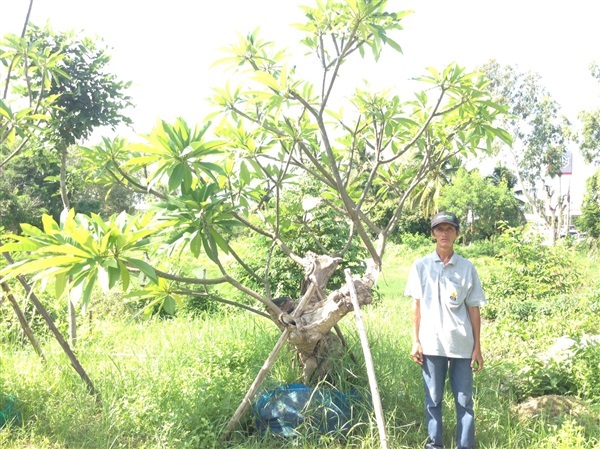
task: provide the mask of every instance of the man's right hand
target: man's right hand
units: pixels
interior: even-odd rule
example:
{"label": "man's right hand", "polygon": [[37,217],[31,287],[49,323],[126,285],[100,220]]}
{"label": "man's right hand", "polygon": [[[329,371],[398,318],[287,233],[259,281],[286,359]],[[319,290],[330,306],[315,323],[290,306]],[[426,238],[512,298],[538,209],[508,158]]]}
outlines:
{"label": "man's right hand", "polygon": [[420,343],[416,341],[413,345],[411,352],[411,356],[413,360],[417,363],[422,366],[423,364],[423,351]]}

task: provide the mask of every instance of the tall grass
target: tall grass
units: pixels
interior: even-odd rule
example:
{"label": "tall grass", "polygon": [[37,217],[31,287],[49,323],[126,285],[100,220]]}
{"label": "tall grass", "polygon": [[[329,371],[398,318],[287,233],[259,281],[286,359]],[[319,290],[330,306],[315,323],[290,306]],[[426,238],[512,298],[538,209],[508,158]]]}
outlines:
{"label": "tall grass", "polygon": [[[20,347],[14,340],[5,341],[0,348],[0,392],[17,397],[23,425],[10,425],[0,430],[0,447],[10,449],[209,448],[276,448],[292,446],[311,448],[378,448],[379,444],[376,424],[369,402],[357,404],[360,419],[346,437],[339,435],[306,436],[294,441],[258,433],[251,416],[248,412],[229,441],[219,440],[227,424],[277,340],[278,331],[264,318],[239,313],[185,316],[139,323],[106,313],[83,325],[76,353],[101,394],[99,405],[91,396],[54,341],[50,339],[41,342],[48,362],[42,363],[29,346]],[[526,347],[545,348],[552,339],[568,332],[570,324],[565,317],[579,307],[573,300],[573,308],[561,309],[560,313],[534,317],[526,323],[483,322],[483,344],[488,363],[483,372],[476,376],[477,437],[479,448],[542,448],[567,449],[600,447],[600,398],[586,398],[586,411],[558,416],[519,417],[516,411],[517,399],[510,388],[530,352]],[[380,279],[377,302],[363,310],[392,448],[422,448],[425,441],[422,382],[419,367],[410,360],[410,301],[403,296],[405,279],[412,260],[433,248],[390,247],[385,271]],[[368,396],[369,388],[359,340],[351,314],[340,323],[354,358],[346,357],[339,361],[334,384],[343,390],[356,390]],[[264,389],[299,381],[300,374],[292,354],[285,350],[267,377]],[[453,404],[449,391],[445,400],[445,433],[447,445],[452,448],[454,431]],[[576,323],[598,330],[598,319],[580,310]],[[474,255],[475,262],[484,274],[493,270],[494,259]],[[589,292],[579,302],[589,301]]]}

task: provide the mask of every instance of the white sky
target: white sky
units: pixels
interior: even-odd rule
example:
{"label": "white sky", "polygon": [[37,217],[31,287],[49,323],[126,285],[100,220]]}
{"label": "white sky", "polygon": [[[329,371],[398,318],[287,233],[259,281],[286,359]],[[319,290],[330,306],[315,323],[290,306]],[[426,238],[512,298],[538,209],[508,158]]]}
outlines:
{"label": "white sky", "polygon": [[[223,86],[225,80],[221,71],[210,66],[223,55],[221,48],[236,41],[237,37],[259,27],[261,36],[300,55],[303,49],[297,45],[300,35],[290,24],[304,21],[299,5],[312,5],[315,0],[227,0],[213,1],[191,0],[150,1],[134,0],[34,0],[31,21],[43,26],[48,19],[55,31],[84,30],[86,35],[102,37],[111,50],[113,58],[111,70],[121,79],[133,82],[130,93],[137,108],[131,113],[136,133],[149,133],[159,117],[169,121],[180,115],[190,123],[200,123],[209,110],[206,100],[213,87]],[[371,59],[342,74],[351,85],[367,78],[373,87],[407,88],[407,80],[423,73],[426,66],[441,68],[454,60],[471,70],[493,58],[502,64],[516,65],[520,70],[538,72],[542,77],[542,82],[562,108],[565,115],[574,123],[579,110],[600,108],[600,84],[590,76],[589,66],[592,61],[600,61],[600,42],[597,25],[600,15],[600,2],[592,0],[506,0],[502,2],[487,0],[389,0],[387,9],[391,11],[412,10],[416,12],[405,19],[404,28],[396,37],[404,51],[403,56],[388,50],[376,66]],[[0,34],[20,33],[30,0],[0,0]],[[576,154],[572,177],[566,177],[573,186],[573,196],[580,195],[585,178],[592,172]]]}

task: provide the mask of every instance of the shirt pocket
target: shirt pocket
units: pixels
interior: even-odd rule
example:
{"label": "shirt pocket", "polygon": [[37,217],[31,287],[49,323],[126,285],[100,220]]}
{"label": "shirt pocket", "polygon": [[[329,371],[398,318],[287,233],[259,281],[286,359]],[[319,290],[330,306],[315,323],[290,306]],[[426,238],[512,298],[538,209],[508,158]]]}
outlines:
{"label": "shirt pocket", "polygon": [[442,298],[447,305],[451,308],[457,308],[461,306],[464,302],[466,298],[467,292],[467,288],[461,284],[446,278],[444,297]]}

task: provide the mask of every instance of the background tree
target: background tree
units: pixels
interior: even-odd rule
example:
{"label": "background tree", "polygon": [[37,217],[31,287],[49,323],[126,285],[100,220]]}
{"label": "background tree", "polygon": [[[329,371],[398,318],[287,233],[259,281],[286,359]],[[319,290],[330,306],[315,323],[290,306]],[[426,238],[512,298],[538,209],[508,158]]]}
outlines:
{"label": "background tree", "polygon": [[49,95],[47,91],[51,79],[60,73],[59,65],[62,58],[61,54],[53,53],[48,49],[41,47],[39,42],[32,42],[25,38],[14,35],[6,35],[0,42],[0,63],[7,69],[2,79],[2,97],[0,101],[0,171],[13,159],[26,150],[32,138],[39,135],[48,119],[48,112],[57,98],[53,95]]}
{"label": "background tree", "polygon": [[[58,220],[62,206],[54,195],[59,192],[61,167],[63,167],[63,180],[62,201],[68,205],[67,185],[78,201],[87,202],[86,195],[91,194],[91,201],[110,194],[108,188],[90,187],[91,179],[87,178],[84,186],[80,178],[66,173],[67,146],[86,140],[97,127],[114,127],[120,123],[131,123],[122,111],[130,104],[130,98],[123,93],[130,83],[120,82],[106,70],[110,58],[103,47],[89,38],[80,39],[72,33],[56,34],[49,28],[44,29],[31,25],[21,38],[9,34],[0,41],[0,58],[7,69],[3,82],[3,99],[0,103],[0,167],[3,177],[0,187],[0,196],[8,213],[4,214],[0,223],[7,229],[17,232],[19,222],[41,225],[41,213],[48,213]],[[104,208],[108,216],[120,206],[126,206],[120,210],[130,209],[139,199],[122,193],[111,197],[120,199],[111,202],[116,208]],[[69,166],[78,167],[71,160]],[[102,208],[96,207],[95,212],[100,212]]]}
{"label": "background tree", "polygon": [[[585,161],[589,163],[600,164],[600,108],[592,111],[582,111],[578,117],[582,123],[581,139],[580,148],[584,157]],[[600,65],[597,63],[593,63],[590,68],[592,76],[600,82]]]}
{"label": "background tree", "polygon": [[49,214],[58,220],[62,206],[60,198],[57,194],[59,187],[58,181],[52,182],[47,179],[54,176],[58,179],[59,171],[58,159],[54,153],[47,152],[40,148],[36,149],[31,148],[26,151],[5,166],[2,170],[2,176],[0,180],[0,226],[11,232],[20,232],[20,223],[28,223],[41,227],[41,214]]}
{"label": "background tree", "polygon": [[[24,38],[9,35],[5,40],[14,47],[14,51],[5,53],[4,57],[11,62],[12,76],[23,76],[25,81],[15,77],[13,92],[23,92],[23,83],[28,87],[27,93],[32,103],[46,106],[42,133],[27,134],[5,160],[8,165],[13,157],[25,157],[32,153],[51,153],[42,159],[46,161],[53,160],[52,152],[56,154],[54,160],[58,165],[46,172],[44,178],[33,177],[11,186],[13,198],[21,185],[21,196],[12,199],[12,203],[16,205],[19,198],[22,206],[43,204],[52,209],[56,202],[39,197],[24,197],[25,193],[36,194],[41,192],[45,183],[50,187],[58,185],[63,209],[67,210],[71,206],[67,187],[68,181],[67,162],[69,146],[88,138],[94,129],[103,126],[114,127],[121,123],[131,123],[122,112],[130,103],[130,98],[123,93],[129,84],[117,81],[115,76],[106,71],[106,66],[110,59],[105,49],[89,38],[80,39],[72,33],[54,33],[49,27],[42,29],[34,25],[29,25]],[[51,55],[48,59],[53,61],[52,70],[27,70],[34,56],[40,61],[47,61],[39,55]],[[71,345],[75,342],[75,307],[70,301]],[[13,164],[12,170],[21,167],[31,173],[31,168]],[[78,185],[82,193],[88,190],[79,183],[75,182],[71,185]],[[56,218],[59,213],[51,209],[50,213]],[[27,218],[26,214],[16,214],[20,218]],[[11,177],[12,182],[19,179],[16,175]],[[15,131],[25,131],[15,125]],[[14,80],[7,76],[7,84]],[[10,142],[10,147],[14,147],[16,142]],[[29,203],[22,198],[30,198]]]}
{"label": "background tree", "polygon": [[[62,74],[60,66],[62,55],[42,46],[39,41],[29,41],[25,36],[33,3],[31,0],[21,36],[8,35],[0,41],[0,62],[7,68],[6,76],[3,80],[3,93],[0,102],[0,171],[5,182],[0,187],[4,192],[0,193],[2,200],[6,198],[5,191],[13,196],[8,198],[15,212],[14,218],[28,218],[28,212],[40,204],[51,207],[51,201],[36,202],[40,199],[39,192],[45,189],[39,185],[29,186],[30,181],[39,181],[40,173],[39,168],[52,159],[43,154],[42,136],[46,133],[50,113],[57,97],[47,92],[52,79]],[[34,293],[25,277],[17,275],[17,279],[26,291],[28,300],[32,302],[43,317],[46,323],[65,352],[74,368],[87,385],[91,393],[95,395],[95,388],[74,354],[64,340],[47,311]],[[21,182],[23,178],[18,163],[22,162],[24,157],[35,163],[24,170],[36,176],[27,177],[26,182]],[[2,288],[8,295],[12,295],[9,284],[2,281]],[[9,264],[15,263],[7,252],[2,253]],[[24,315],[21,324],[24,331],[28,329]],[[6,176],[9,164],[14,165]],[[0,231],[4,234],[1,222]]]}
{"label": "background tree", "polygon": [[425,217],[433,216],[439,209],[439,199],[441,192],[445,186],[450,185],[452,179],[456,174],[459,169],[464,164],[464,160],[458,157],[454,157],[445,162],[444,164],[431,171],[428,177],[416,188],[410,199],[409,203],[420,208]]}
{"label": "background tree", "polygon": [[[501,185],[503,182],[507,188],[513,190],[518,187],[518,177],[507,167],[499,163],[494,169],[491,175],[488,176],[488,179],[495,185]],[[523,192],[519,190],[515,191],[517,195]]]}
{"label": "background tree", "polygon": [[583,200],[581,210],[582,213],[577,222],[577,226],[589,236],[596,239],[600,238],[600,171],[597,171],[595,174],[586,180],[586,191]]}
{"label": "background tree", "polygon": [[516,68],[509,66],[502,67],[495,60],[484,65],[482,69],[492,81],[491,87],[495,100],[509,106],[509,114],[502,125],[510,132],[514,139],[512,146],[506,148],[510,157],[507,161],[518,176],[525,197],[531,210],[542,218],[550,229],[555,241],[563,224],[563,214],[567,199],[561,191],[560,182],[562,160],[570,134],[568,121],[560,115],[560,107],[551,97],[549,93],[540,83],[540,77],[536,74],[519,72]]}
{"label": "background tree", "polygon": [[[60,157],[60,195],[65,212],[71,206],[67,186],[67,163],[69,146],[88,138],[95,128],[106,126],[114,128],[121,123],[131,124],[131,120],[122,113],[130,104],[130,97],[124,93],[130,83],[118,81],[116,76],[105,70],[110,58],[105,49],[89,38],[80,39],[71,32],[55,34],[48,26],[44,30],[32,24],[27,33],[28,39],[40,43],[40,48],[48,48],[50,52],[64,55],[59,64],[61,71],[51,79],[48,94],[56,97],[56,104],[50,111],[51,116],[47,123],[47,134]],[[71,344],[74,345],[76,340],[76,320],[75,304],[69,299],[70,333]]]}
{"label": "background tree", "polygon": [[[59,293],[79,285],[85,301],[98,283],[108,289],[120,281],[126,290],[132,281],[130,271],[142,273],[155,304],[174,305],[183,289],[200,294],[208,288],[227,284],[243,293],[246,306],[264,307],[277,327],[288,330],[290,343],[297,353],[307,382],[323,378],[331,366],[331,355],[339,352],[343,341],[331,331],[352,308],[349,286],[328,289],[329,281],[339,264],[348,258],[355,238],[368,254],[364,269],[352,279],[361,305],[372,302],[372,290],[381,271],[387,241],[398,226],[406,201],[421,182],[453,157],[490,151],[497,136],[509,144],[510,136],[493,124],[504,109],[491,101],[485,79],[454,64],[440,71],[431,67],[421,80],[428,87],[403,102],[399,95],[355,90],[344,114],[331,110],[336,84],[349,60],[370,52],[377,61],[385,45],[400,49],[393,36],[406,14],[386,12],[386,2],[353,1],[323,2],[305,9],[304,44],[317,59],[322,75],[319,87],[299,78],[284,52],[276,50],[253,33],[239,40],[224,61],[237,71],[230,78],[242,80],[239,85],[228,84],[214,92],[216,126],[209,133],[210,121],[195,129],[178,119],[173,125],[163,122],[139,145],[116,140],[83,150],[102,176],[109,176],[156,198],[149,211],[130,218],[123,214],[104,223],[98,216],[67,214],[59,224],[46,217],[43,231],[28,228],[2,249],[27,253],[22,263],[0,273],[12,277],[18,272],[56,278]],[[301,199],[313,201],[316,192],[328,215],[344,230],[345,242],[321,240],[320,253],[296,253],[289,235],[321,235],[318,230],[321,220],[299,221],[297,202],[288,205],[283,197],[302,180],[310,180],[311,195]],[[260,234],[294,263],[304,276],[296,295],[282,302],[274,302],[270,258],[260,268],[241,255],[250,234]],[[206,268],[206,275],[183,276],[178,272],[174,256],[184,250],[195,256]],[[374,205],[389,199],[396,205],[388,220],[378,226],[373,217]],[[233,275],[235,267],[242,267],[254,281],[252,285]],[[349,97],[343,92],[336,101]],[[243,239],[232,238],[242,231]]]}
{"label": "background tree", "polygon": [[80,38],[72,32],[56,34],[49,26],[44,29],[31,24],[27,34],[28,39],[37,43],[41,48],[63,56],[58,65],[61,70],[51,81],[47,94],[56,98],[55,107],[50,110],[50,118],[48,122],[47,133],[61,158],[61,196],[65,210],[70,207],[66,176],[67,164],[67,151],[69,146],[87,139],[95,129],[102,127],[114,128],[121,123],[131,124],[131,120],[123,112],[131,105],[130,98],[125,92],[131,83],[117,80],[116,76],[107,71],[107,65],[111,59],[105,47],[99,42],[86,37]]}
{"label": "background tree", "polygon": [[524,216],[520,203],[504,180],[496,184],[486,177],[482,177],[477,168],[471,171],[461,168],[453,179],[451,185],[444,187],[441,191],[439,202],[440,209],[453,211],[459,216],[461,223],[461,234],[464,242],[482,239],[488,239],[499,235],[505,227],[514,227],[524,224]]}

